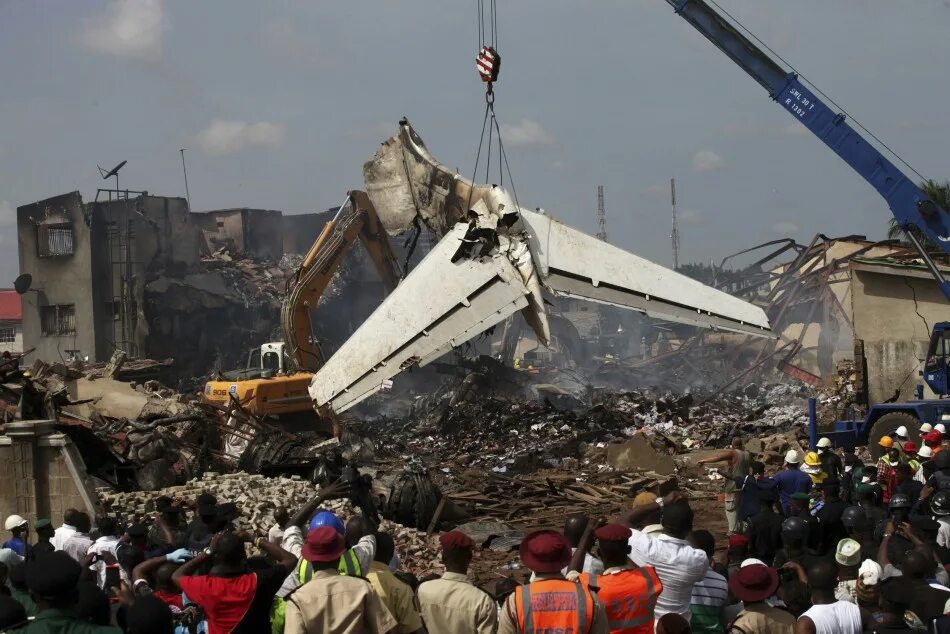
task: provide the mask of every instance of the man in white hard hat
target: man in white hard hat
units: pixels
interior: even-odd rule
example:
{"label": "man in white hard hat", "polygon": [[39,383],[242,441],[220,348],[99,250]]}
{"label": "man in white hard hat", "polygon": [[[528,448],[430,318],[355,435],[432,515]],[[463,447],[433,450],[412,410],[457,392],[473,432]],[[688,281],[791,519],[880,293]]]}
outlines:
{"label": "man in white hard hat", "polygon": [[901,446],[902,449],[904,444],[908,439],[908,430],[906,426],[900,425],[894,432],[893,437]]}
{"label": "man in white hard hat", "polygon": [[23,558],[30,558],[31,550],[28,538],[28,521],[21,516],[15,514],[7,517],[4,524],[4,528],[12,533],[12,538],[3,543],[0,547],[9,549],[13,551]]}
{"label": "man in white hard hat", "polygon": [[931,424],[927,423],[923,423],[920,427],[920,431],[919,429],[921,435],[928,433],[933,430],[933,426]]}
{"label": "man in white hard hat", "polygon": [[811,480],[808,475],[801,471],[799,467],[802,458],[798,450],[790,449],[785,456],[785,468],[777,473],[773,478],[776,489],[779,493],[783,512],[787,517],[792,494],[797,493],[808,493],[812,485]]}
{"label": "man in white hard hat", "polygon": [[936,431],[939,431],[942,435],[946,435],[946,428],[944,424],[943,423],[939,423],[932,428]]}
{"label": "man in white hard hat", "polygon": [[841,458],[833,451],[832,443],[828,437],[821,437],[816,444],[816,450],[821,460],[822,469],[829,477],[840,478],[844,468]]}
{"label": "man in white hard hat", "polygon": [[933,449],[929,446],[923,443],[921,447],[918,451],[917,455],[919,466],[914,476],[915,480],[924,484],[926,484],[927,478],[924,468],[924,464],[932,459],[933,455]]}

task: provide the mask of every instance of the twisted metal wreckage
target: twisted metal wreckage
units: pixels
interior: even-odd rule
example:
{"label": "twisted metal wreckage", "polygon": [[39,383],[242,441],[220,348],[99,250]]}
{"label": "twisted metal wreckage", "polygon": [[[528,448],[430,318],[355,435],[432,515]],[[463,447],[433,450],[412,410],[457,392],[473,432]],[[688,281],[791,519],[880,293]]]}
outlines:
{"label": "twisted metal wreckage", "polygon": [[412,365],[424,366],[519,310],[544,345],[551,341],[544,294],[570,297],[626,308],[669,321],[763,337],[774,337],[763,309],[576,230],[539,211],[524,210],[502,186],[474,184],[435,160],[408,121],[402,120],[398,134],[386,141],[364,168],[365,187],[387,232],[395,236],[423,223],[442,239],[314,376],[308,391],[321,412],[343,412],[381,389],[382,383]]}

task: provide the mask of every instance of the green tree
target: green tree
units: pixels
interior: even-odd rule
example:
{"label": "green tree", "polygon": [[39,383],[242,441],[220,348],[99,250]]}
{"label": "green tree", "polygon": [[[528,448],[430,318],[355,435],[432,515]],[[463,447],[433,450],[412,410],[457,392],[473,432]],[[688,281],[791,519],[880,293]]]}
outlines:
{"label": "green tree", "polygon": [[[938,205],[946,210],[950,210],[950,181],[939,182],[929,179],[920,184],[921,189]],[[890,218],[888,227],[887,238],[893,240],[898,240],[905,244],[910,244],[902,228],[895,218]],[[936,249],[935,245],[923,231],[914,225],[910,230],[926,249]]]}

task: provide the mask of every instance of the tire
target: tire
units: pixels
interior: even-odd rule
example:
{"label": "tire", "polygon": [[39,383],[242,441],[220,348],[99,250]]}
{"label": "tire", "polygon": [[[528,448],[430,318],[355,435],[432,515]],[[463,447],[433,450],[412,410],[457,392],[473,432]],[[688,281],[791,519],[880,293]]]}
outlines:
{"label": "tire", "polygon": [[875,461],[880,458],[883,452],[878,442],[882,436],[889,435],[900,426],[908,427],[908,440],[914,442],[920,447],[920,430],[921,422],[915,415],[905,412],[890,412],[880,417],[873,424],[868,439],[868,448]]}

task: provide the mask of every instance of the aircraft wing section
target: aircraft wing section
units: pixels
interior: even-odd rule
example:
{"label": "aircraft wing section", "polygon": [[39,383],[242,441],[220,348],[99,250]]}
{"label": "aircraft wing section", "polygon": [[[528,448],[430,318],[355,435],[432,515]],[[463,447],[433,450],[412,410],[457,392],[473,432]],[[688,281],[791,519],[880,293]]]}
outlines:
{"label": "aircraft wing section", "polygon": [[468,228],[465,224],[457,224],[434,248],[313,377],[309,391],[318,408],[328,406],[338,413],[346,410],[379,390],[383,381],[412,365],[429,362],[526,306],[528,291],[511,261],[502,254],[452,261]]}
{"label": "aircraft wing section", "polygon": [[546,215],[522,209],[520,213],[536,268],[540,271],[542,283],[554,293],[636,310],[655,318],[693,325],[765,337],[773,337],[765,312],[759,307],[576,230]]}

